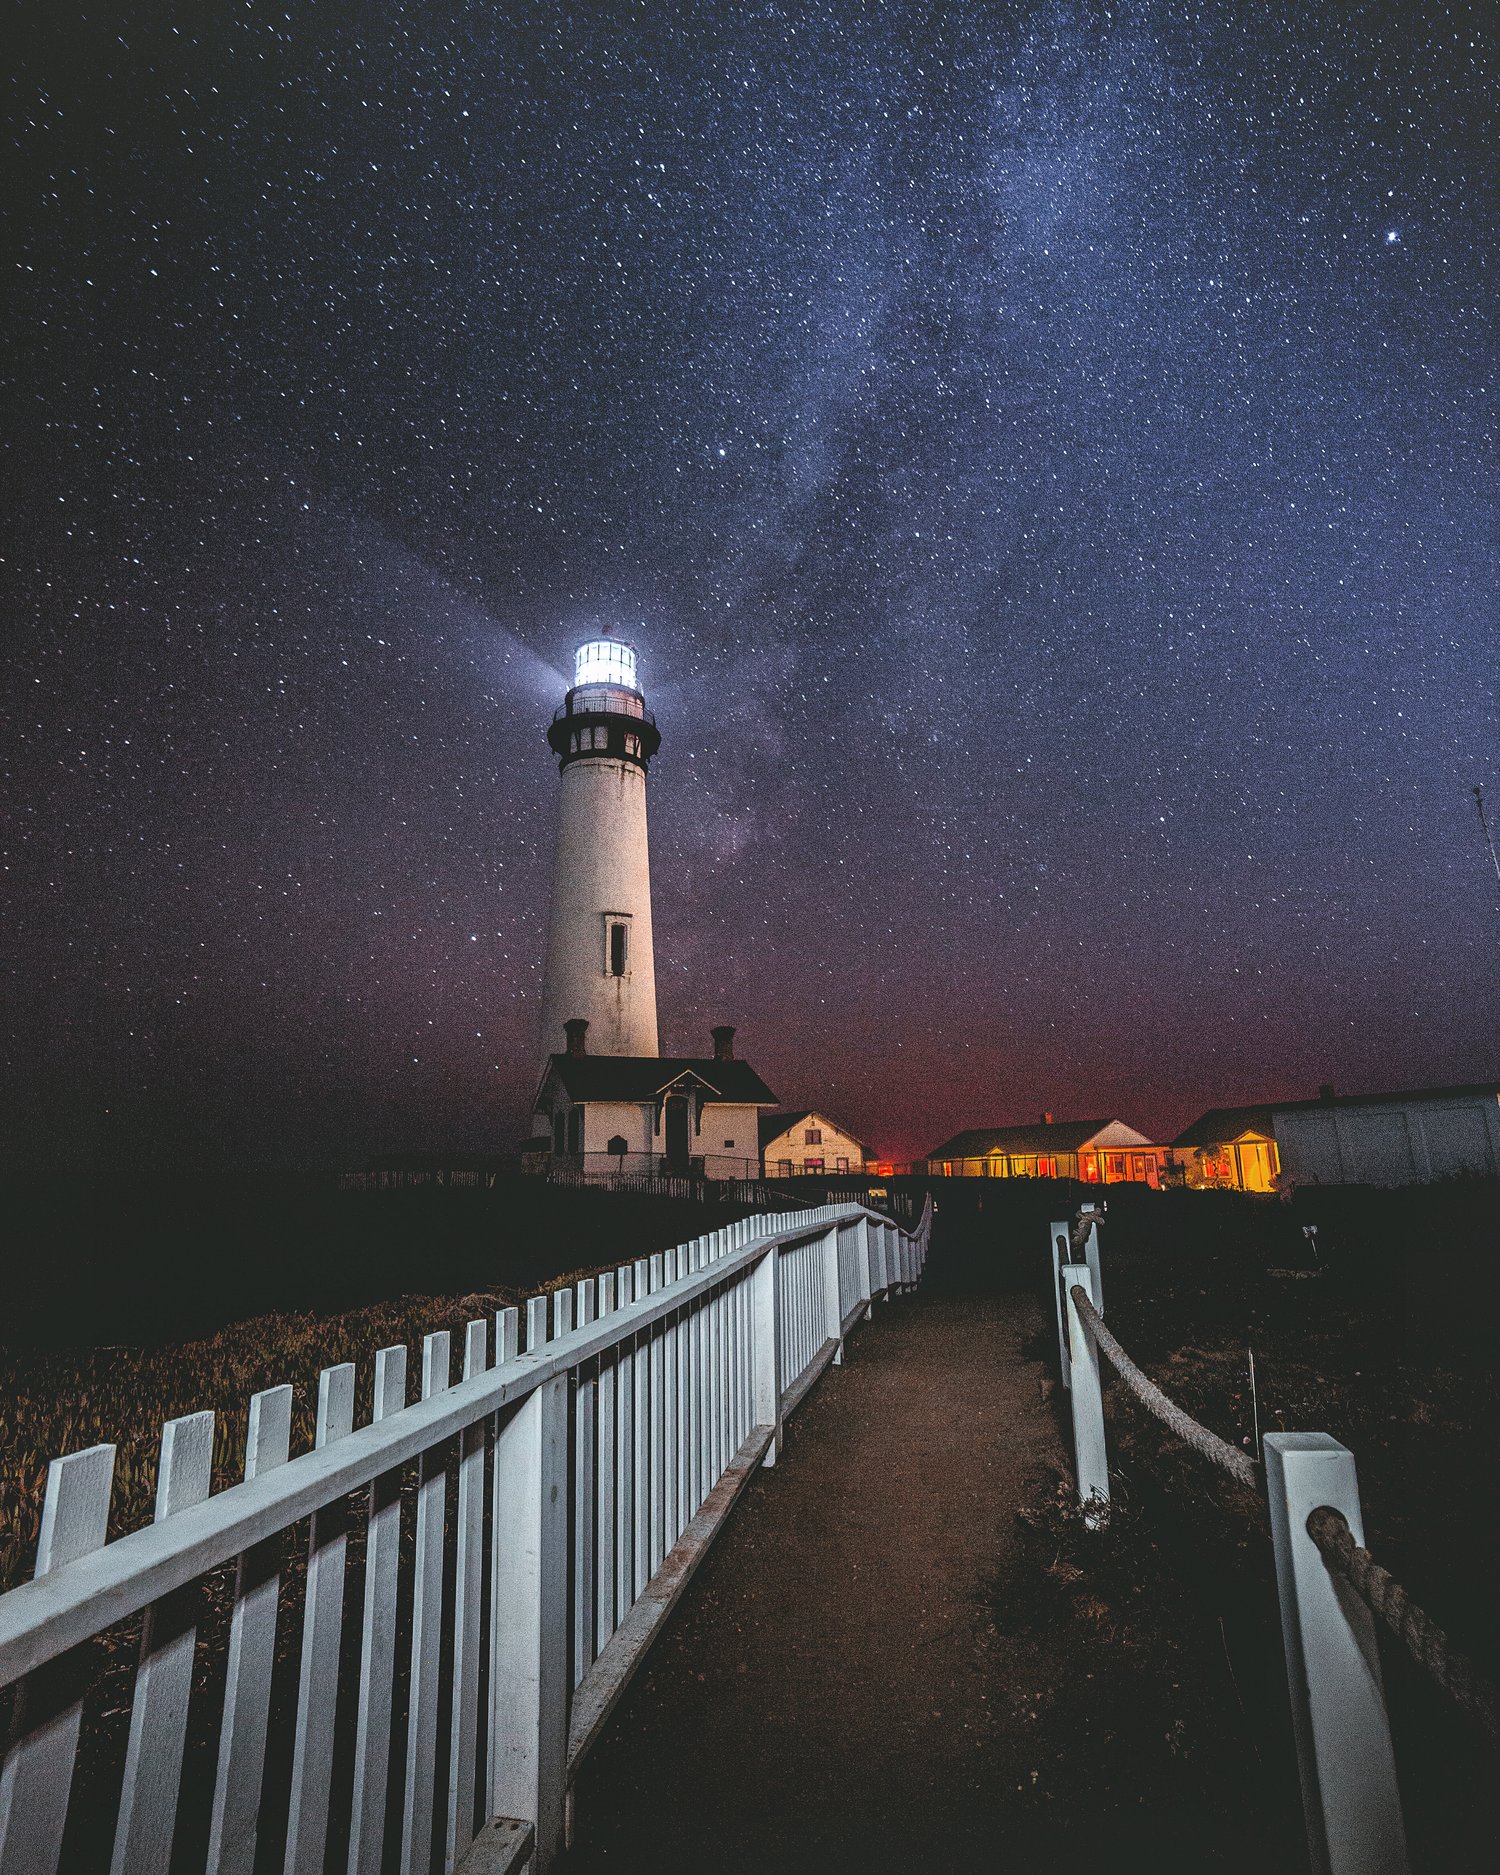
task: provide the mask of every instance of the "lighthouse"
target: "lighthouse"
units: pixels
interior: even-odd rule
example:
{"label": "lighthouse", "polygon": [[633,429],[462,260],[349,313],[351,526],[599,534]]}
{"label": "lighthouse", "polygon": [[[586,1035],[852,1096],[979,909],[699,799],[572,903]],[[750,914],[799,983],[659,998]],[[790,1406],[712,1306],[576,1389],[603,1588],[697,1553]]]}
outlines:
{"label": "lighthouse", "polygon": [[651,910],[646,797],[647,771],[661,739],[638,683],[636,649],[619,639],[601,636],[581,644],[575,654],[574,680],[551,724],[547,739],[561,766],[561,794],[542,1005],[541,1049],[545,1058],[562,1047],[565,1024],[586,1021],[588,1052],[610,1056],[655,1057],[659,1054]]}
{"label": "lighthouse", "polygon": [[547,733],[561,770],[561,797],[543,994],[541,1079],[534,1102],[537,1131],[551,1143],[549,1175],[606,1184],[623,1176],[719,1179],[759,1177],[759,1113],[777,1099],[751,1066],[735,1054],[733,1025],[711,1027],[712,1056],[661,1057],[657,1025],[645,779],[661,738],[639,687],[635,648],[607,635],[578,647],[573,682]]}

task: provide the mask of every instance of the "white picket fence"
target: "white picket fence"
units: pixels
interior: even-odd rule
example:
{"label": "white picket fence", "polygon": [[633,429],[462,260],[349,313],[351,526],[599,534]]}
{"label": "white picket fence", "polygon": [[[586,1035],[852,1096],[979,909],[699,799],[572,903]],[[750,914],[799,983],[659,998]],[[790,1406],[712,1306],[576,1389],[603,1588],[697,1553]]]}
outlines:
{"label": "white picket fence", "polygon": [[[206,1867],[214,1875],[246,1875],[271,1845],[288,1875],[322,1875],[331,1837],[347,1839],[349,1875],[375,1875],[398,1849],[402,1873],[551,1868],[564,1844],[575,1773],[748,1477],[778,1457],[783,1423],[873,1303],[915,1285],[926,1262],[930,1206],[912,1232],[853,1204],[753,1218],[527,1304],[523,1353],[517,1309],[468,1325],[462,1381],[450,1386],[448,1334],[425,1338],[420,1401],[408,1406],[404,1346],[376,1355],[372,1422],[354,1427],[355,1371],[348,1363],[321,1374],[314,1450],[290,1459],[291,1388],[277,1386],[252,1399],[244,1482],[210,1495],[214,1414],[194,1413],[164,1426],[155,1524],[106,1543],[115,1447],[103,1444],[52,1462],[34,1580],[0,1597],[0,1687],[17,1686],[0,1782],[0,1875],[53,1875],[70,1801],[114,1801],[98,1790],[74,1792],[89,1641],[123,1621],[143,1615],[110,1875],[165,1875],[178,1828],[201,1578],[232,1563],[235,1575]],[[306,1526],[306,1569],[289,1799],[263,1804],[283,1549],[294,1526]],[[360,1624],[358,1684],[340,1684],[346,1614]],[[354,1724],[352,1780],[334,1777],[337,1727]],[[350,1536],[363,1534],[362,1606],[351,1606]]]}

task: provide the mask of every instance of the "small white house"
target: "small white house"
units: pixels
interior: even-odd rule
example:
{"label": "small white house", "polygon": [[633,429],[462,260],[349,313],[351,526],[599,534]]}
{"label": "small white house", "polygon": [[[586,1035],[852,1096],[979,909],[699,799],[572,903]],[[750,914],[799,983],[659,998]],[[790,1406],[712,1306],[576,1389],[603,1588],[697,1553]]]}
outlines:
{"label": "small white house", "polygon": [[1330,1089],[1318,1100],[1272,1105],[1270,1112],[1284,1183],[1392,1185],[1427,1182],[1458,1174],[1500,1175],[1500,1082],[1382,1094],[1335,1096]]}
{"label": "small white house", "polygon": [[864,1143],[815,1110],[792,1113],[770,1113],[761,1116],[759,1130],[761,1160],[766,1177],[862,1173],[870,1156]]}
{"label": "small white house", "polygon": [[561,1170],[603,1177],[614,1172],[717,1178],[759,1177],[758,1120],[761,1109],[775,1105],[775,1096],[749,1064],[733,1056],[733,1028],[714,1029],[715,1054],[709,1059],[589,1054],[585,1051],[586,1020],[567,1022],[568,1051],[550,1057],[535,1099],[535,1112],[552,1138],[552,1163]]}

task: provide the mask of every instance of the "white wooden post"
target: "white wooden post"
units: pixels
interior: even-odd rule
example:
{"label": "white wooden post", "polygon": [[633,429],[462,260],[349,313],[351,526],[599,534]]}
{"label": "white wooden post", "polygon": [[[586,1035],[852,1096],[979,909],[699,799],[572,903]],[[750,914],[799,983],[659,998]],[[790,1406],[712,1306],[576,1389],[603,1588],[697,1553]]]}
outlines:
{"label": "white wooden post", "polygon": [[[348,1865],[349,1875],[379,1875],[384,1848],[400,1564],[400,1467],[378,1476],[369,1487],[364,1596]],[[407,1347],[399,1344],[376,1352],[371,1423],[399,1414],[405,1407]],[[235,1875],[249,1875],[251,1863],[247,1862]],[[254,1850],[254,1828],[249,1831],[249,1849]]]}
{"label": "white wooden post", "polygon": [[1343,1514],[1358,1545],[1364,1541],[1354,1455],[1326,1433],[1267,1433],[1262,1444],[1287,1670],[1310,1862],[1314,1875],[1407,1875],[1409,1865],[1373,1617],[1367,1607],[1329,1572],[1305,1526],[1309,1513],[1325,1505]]}
{"label": "white wooden post", "polygon": [[[618,1349],[600,1357],[597,1372],[597,1536],[595,1588],[595,1649],[602,1652],[615,1630],[615,1605],[616,1373]],[[597,1279],[598,1317],[602,1319],[615,1312],[615,1273],[603,1271]]]}
{"label": "white wooden post", "polygon": [[1066,1221],[1054,1221],[1049,1227],[1049,1247],[1059,1351],[1059,1362],[1062,1384],[1065,1390],[1071,1387],[1066,1311],[1062,1293],[1060,1272],[1069,1263],[1068,1240],[1069,1228]]}
{"label": "white wooden post", "polygon": [[842,1308],[839,1243],[840,1231],[838,1226],[834,1226],[822,1238],[820,1248],[823,1292],[824,1340],[832,1339],[836,1343],[832,1361],[836,1366],[843,1363]]}
{"label": "white wooden post", "polygon": [[[34,1673],[16,1690],[4,1763],[0,1773],[0,1869],[7,1875],[54,1875],[60,1856],[82,1711],[82,1677],[79,1660],[65,1656]],[[39,1578],[101,1547],[106,1537],[116,1446],[101,1444],[50,1462],[34,1574]]]}
{"label": "white wooden post", "polygon": [[1103,1213],[1096,1207],[1085,1236],[1084,1247],[1084,1257],[1092,1276],[1096,1310],[1102,1315],[1104,1311],[1099,1226]]}
{"label": "white wooden post", "polygon": [[[144,1621],[110,1875],[151,1875],[169,1864],[173,1842],[196,1638],[195,1592],[190,1588],[150,1605]],[[203,1501],[210,1493],[214,1413],[202,1412],[169,1421],[163,1428],[155,1510],[157,1522]]]}
{"label": "white wooden post", "polygon": [[[207,1875],[250,1875],[253,1865],[262,1788],[280,1580],[280,1541],[272,1539],[238,1557],[216,1778],[206,1863]],[[245,1466],[247,1482],[288,1461],[293,1390],[288,1384],[254,1394],[249,1406]]]}
{"label": "white wooden post", "polygon": [[[575,1454],[574,1473],[574,1536],[573,1559],[574,1595],[572,1680],[576,1687],[595,1658],[594,1634],[594,1571],[597,1541],[595,1524],[596,1482],[596,1428],[597,1362],[588,1362],[577,1371],[574,1399]],[[596,1318],[596,1288],[594,1278],[576,1284],[576,1320],[579,1328],[590,1326]]]}
{"label": "white wooden post", "polygon": [[772,1427],[772,1436],[762,1461],[767,1468],[775,1465],[782,1446],[782,1406],[778,1247],[773,1244],[755,1265],[750,1279],[753,1317],[752,1354],[754,1365],[754,1409],[756,1426]]}
{"label": "white wooden post", "polygon": [[568,1714],[567,1451],[568,1382],[565,1373],[541,1383],[503,1424],[495,1447],[495,1522],[499,1555],[496,1577],[496,1678],[491,1687],[491,1724],[496,1741],[490,1813],[529,1821],[535,1830],[534,1875],[547,1875],[563,1847]]}
{"label": "white wooden post", "polygon": [[1071,1395],[1076,1481],[1087,1527],[1098,1530],[1107,1521],[1110,1492],[1097,1347],[1085,1329],[1071,1291],[1076,1285],[1092,1298],[1092,1274],[1084,1264],[1064,1265],[1061,1273],[1067,1317],[1072,1384]]}
{"label": "white wooden post", "polygon": [[[286,1875],[313,1875],[323,1867],[328,1820],[347,1542],[346,1504],[341,1500],[314,1513],[310,1521],[308,1560],[305,1584],[297,1715],[285,1861]],[[322,1449],[353,1430],[355,1367],[347,1362],[320,1373],[315,1436],[315,1446]]]}
{"label": "white wooden post", "polygon": [[[423,1453],[418,1470],[406,1754],[406,1778],[400,1865],[401,1875],[424,1875],[431,1861],[440,1676],[443,1546],[447,1499],[444,1454],[441,1444]],[[449,1388],[450,1342],[448,1330],[423,1337],[422,1399],[430,1399]]]}
{"label": "white wooden post", "polygon": [[[474,1420],[460,1435],[453,1610],[448,1802],[444,1870],[449,1875],[474,1838],[480,1683],[480,1647],[484,1565],[483,1532],[485,1449],[483,1418]],[[481,1318],[466,1324],[464,1378],[469,1380],[487,1370],[487,1323]]]}

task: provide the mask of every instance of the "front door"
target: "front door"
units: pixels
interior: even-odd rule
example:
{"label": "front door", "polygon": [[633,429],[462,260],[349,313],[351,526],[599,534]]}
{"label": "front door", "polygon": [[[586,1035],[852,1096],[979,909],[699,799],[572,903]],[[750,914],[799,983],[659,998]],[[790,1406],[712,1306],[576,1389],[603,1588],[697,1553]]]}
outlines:
{"label": "front door", "polygon": [[668,1097],[665,1108],[665,1144],[668,1173],[677,1176],[686,1176],[689,1169],[689,1124],[687,1099],[679,1096]]}

